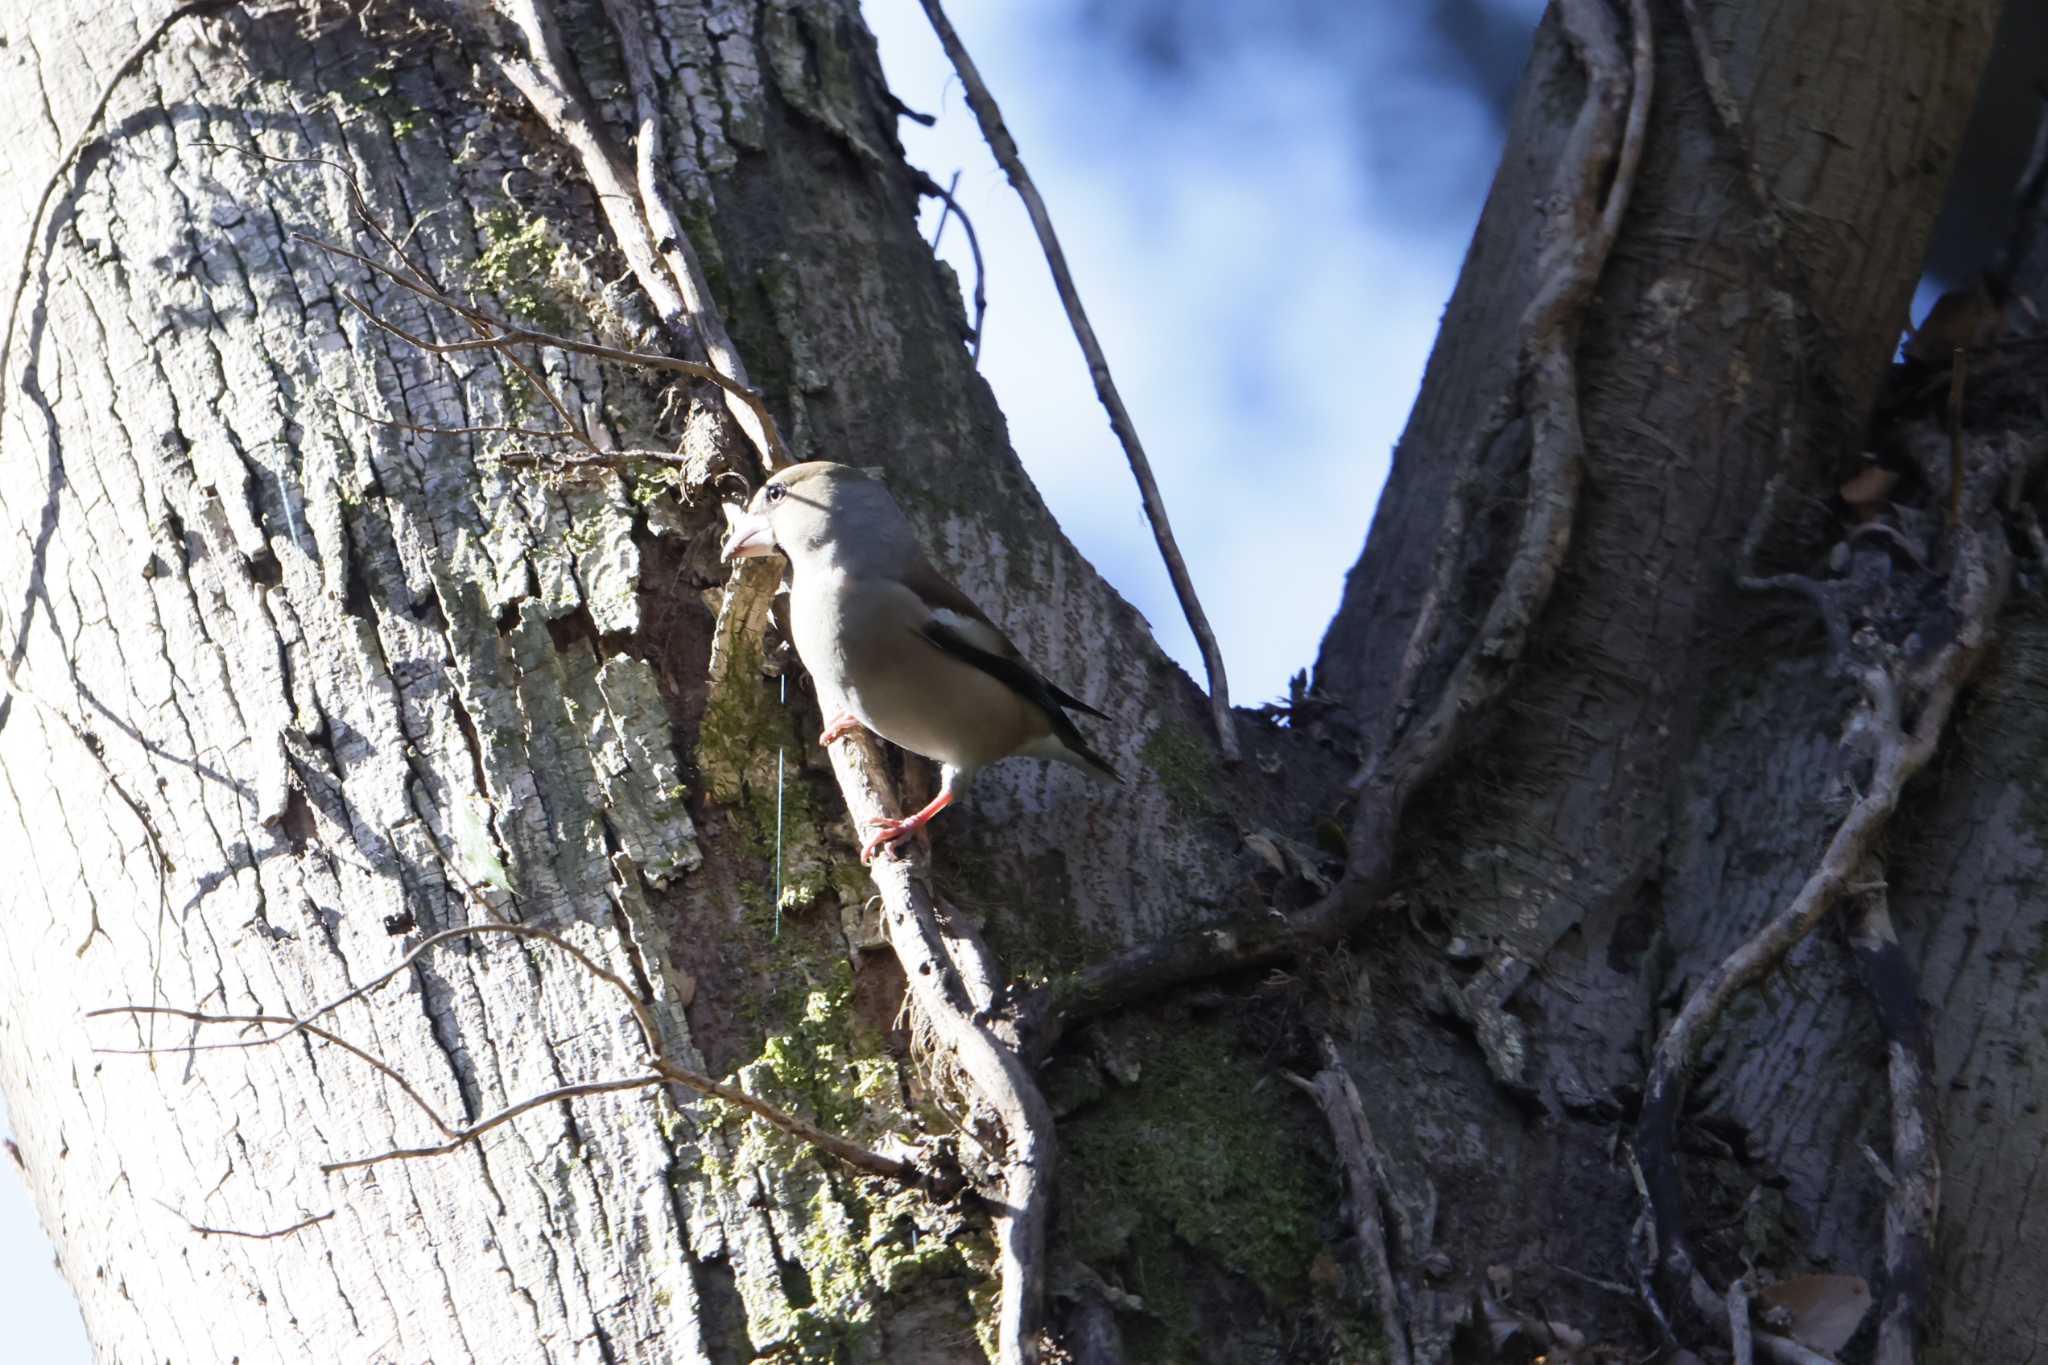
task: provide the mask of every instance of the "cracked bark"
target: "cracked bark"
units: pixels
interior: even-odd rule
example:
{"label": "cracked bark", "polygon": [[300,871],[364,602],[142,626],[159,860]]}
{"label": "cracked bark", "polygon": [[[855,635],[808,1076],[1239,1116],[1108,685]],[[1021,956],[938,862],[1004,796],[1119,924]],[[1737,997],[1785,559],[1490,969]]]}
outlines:
{"label": "cracked bark", "polygon": [[[822,1040],[898,1077],[857,1092],[866,1140],[946,1131],[889,1027],[897,1003],[800,678],[785,709],[753,658],[716,641],[713,489],[656,495],[612,474],[561,485],[490,465],[486,438],[394,431],[347,408],[432,427],[516,422],[517,381],[485,357],[453,370],[364,325],[339,299],[354,288],[417,333],[454,341],[461,328],[288,237],[344,231],[346,199],[331,175],[210,150],[207,141],[342,158],[438,277],[538,309],[578,335],[643,343],[661,316],[634,295],[574,153],[526,118],[466,28],[306,31],[283,11],[203,20],[116,91],[104,134],[60,187],[19,325],[0,459],[0,645],[21,668],[0,709],[1,959],[0,1067],[30,1181],[103,1358],[742,1360],[772,1348],[913,1362],[975,1359],[999,1247],[992,1218],[880,1193],[679,1096],[598,1096],[510,1122],[473,1151],[320,1179],[321,1161],[419,1142],[420,1116],[348,1058],[313,1047],[136,1060],[92,1054],[146,1036],[78,1028],[85,1009],[151,998],[160,889],[145,818],[170,858],[160,985],[165,1002],[221,1013],[289,1013],[377,974],[423,934],[492,916],[550,923],[646,994],[674,1054],[782,1101],[814,1102],[786,1058]],[[1562,573],[1478,742],[1421,788],[1394,838],[1399,903],[1350,948],[1091,1019],[1047,1059],[1059,1176],[1045,1233],[1051,1334],[1139,1359],[1327,1359],[1362,1326],[1314,1277],[1319,1214],[1337,1205],[1326,1129],[1267,1076],[1323,1068],[1312,1037],[1331,1032],[1385,1163],[1383,1196],[1415,1360],[1442,1361],[1492,1268],[1592,1340],[1646,1344],[1627,1302],[1550,1268],[1620,1281],[1635,1197],[1613,1143],[1631,1125],[1657,1016],[1791,894],[1839,812],[1838,691],[1818,639],[1732,587],[1734,551],[1768,474],[1819,498],[1871,407],[1992,10],[1975,1],[1931,21],[1879,4],[1845,27],[1819,4],[1699,5],[1658,24],[1656,100],[1639,180],[1575,352],[1587,472]],[[793,452],[879,463],[942,563],[1062,685],[1113,713],[1096,736],[1133,785],[1111,792],[1027,763],[987,774],[938,846],[934,885],[1013,978],[1054,976],[1157,937],[1311,898],[1242,845],[1263,828],[1312,851],[1404,675],[1433,695],[1484,614],[1518,521],[1529,432],[1470,401],[1514,374],[1545,194],[1585,90],[1561,32],[1541,31],[1508,153],[1382,508],[1293,729],[1243,725],[1247,759],[1220,789],[1203,699],[1054,527],[1014,460],[923,243],[870,41],[845,0],[562,3],[562,39],[618,149],[651,114],[666,136],[619,183],[667,199]],[[1949,1350],[1975,1359],[2023,1357],[2041,1237],[2032,1177],[2048,1138],[2028,1077],[2038,1064],[2042,628],[2015,606],[1945,746],[1894,816],[1887,907],[1926,1003],[1941,1194],[1926,1312]],[[1886,1197],[1856,1145],[1892,1150],[1885,1046],[1840,944],[1819,935],[1794,954],[1803,991],[1767,991],[1715,1032],[1680,1127],[1701,1222],[1756,1224],[1762,1266],[1882,1270]],[[488,1112],[572,1077],[631,1074],[631,1016],[556,955],[495,943],[450,956],[350,1015],[350,1038],[397,1062],[442,1113]],[[7,11],[3,259],[14,259],[35,194],[143,21],[56,4]],[[759,465],[712,400],[665,421],[651,383],[586,355],[535,358],[610,449],[679,448],[685,470]],[[793,899],[773,939],[758,818],[781,745],[791,763]],[[1804,572],[1829,528],[1799,512],[1765,546]],[[1441,580],[1438,642],[1404,657],[1426,589]],[[1221,1151],[1260,1174],[1253,1201],[1200,1162]],[[1133,1132],[1173,1152],[1173,1179],[1127,1162]],[[806,1034],[815,999],[869,1023]],[[962,1165],[1002,1131],[966,1110]],[[617,56],[615,29],[637,22],[647,70]]]}

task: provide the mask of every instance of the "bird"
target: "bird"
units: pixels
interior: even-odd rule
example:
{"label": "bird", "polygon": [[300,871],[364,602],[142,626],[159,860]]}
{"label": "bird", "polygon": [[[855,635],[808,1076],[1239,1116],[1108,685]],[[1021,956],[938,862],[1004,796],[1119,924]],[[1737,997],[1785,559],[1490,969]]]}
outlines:
{"label": "bird", "polygon": [[899,504],[880,480],[855,466],[811,460],[777,472],[758,489],[745,509],[725,504],[728,533],[720,551],[724,562],[781,552],[791,565],[790,628],[793,643],[830,716],[818,740],[825,748],[862,728],[940,765],[940,789],[929,803],[909,817],[883,819],[860,850],[863,864],[921,830],[962,793],[978,770],[1010,756],[1060,760],[1112,782],[1123,780],[1089,745],[1068,713],[1109,718],[1047,680],[973,601],[932,566]]}

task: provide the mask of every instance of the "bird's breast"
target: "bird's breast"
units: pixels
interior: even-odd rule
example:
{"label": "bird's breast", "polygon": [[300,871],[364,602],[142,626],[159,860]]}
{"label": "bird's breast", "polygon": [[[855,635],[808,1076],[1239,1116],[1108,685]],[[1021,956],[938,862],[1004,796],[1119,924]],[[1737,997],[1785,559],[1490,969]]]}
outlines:
{"label": "bird's breast", "polygon": [[826,573],[792,585],[791,630],[796,650],[813,678],[828,716],[843,708],[874,733],[907,750],[969,772],[1015,752],[1048,731],[1046,720],[1036,707],[992,675],[938,649],[921,634],[930,609],[914,591],[896,581]]}

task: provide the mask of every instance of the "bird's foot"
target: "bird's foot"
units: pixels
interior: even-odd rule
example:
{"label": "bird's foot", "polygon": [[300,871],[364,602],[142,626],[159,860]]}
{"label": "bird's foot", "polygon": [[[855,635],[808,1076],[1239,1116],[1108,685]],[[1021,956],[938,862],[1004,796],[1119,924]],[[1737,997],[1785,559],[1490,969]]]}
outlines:
{"label": "bird's foot", "polygon": [[906,818],[884,817],[876,822],[875,832],[865,841],[860,854],[863,865],[870,863],[879,851],[885,851],[896,856],[896,844],[914,836],[925,837],[924,828],[929,819],[929,815],[914,815]]}
{"label": "bird's foot", "polygon": [[861,723],[851,712],[842,712],[828,723],[819,736],[820,747],[827,747],[842,738],[863,728]]}

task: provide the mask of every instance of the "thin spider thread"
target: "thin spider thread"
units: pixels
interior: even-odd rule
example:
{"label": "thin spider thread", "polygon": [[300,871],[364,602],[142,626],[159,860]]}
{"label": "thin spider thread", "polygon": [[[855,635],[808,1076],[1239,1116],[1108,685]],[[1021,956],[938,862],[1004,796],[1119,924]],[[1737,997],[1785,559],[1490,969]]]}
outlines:
{"label": "thin spider thread", "polygon": [[[778,941],[782,914],[784,819],[784,783],[786,746],[779,746],[777,768],[775,861],[774,868],[774,917],[773,940]],[[780,678],[780,704],[787,706],[787,673]]]}

